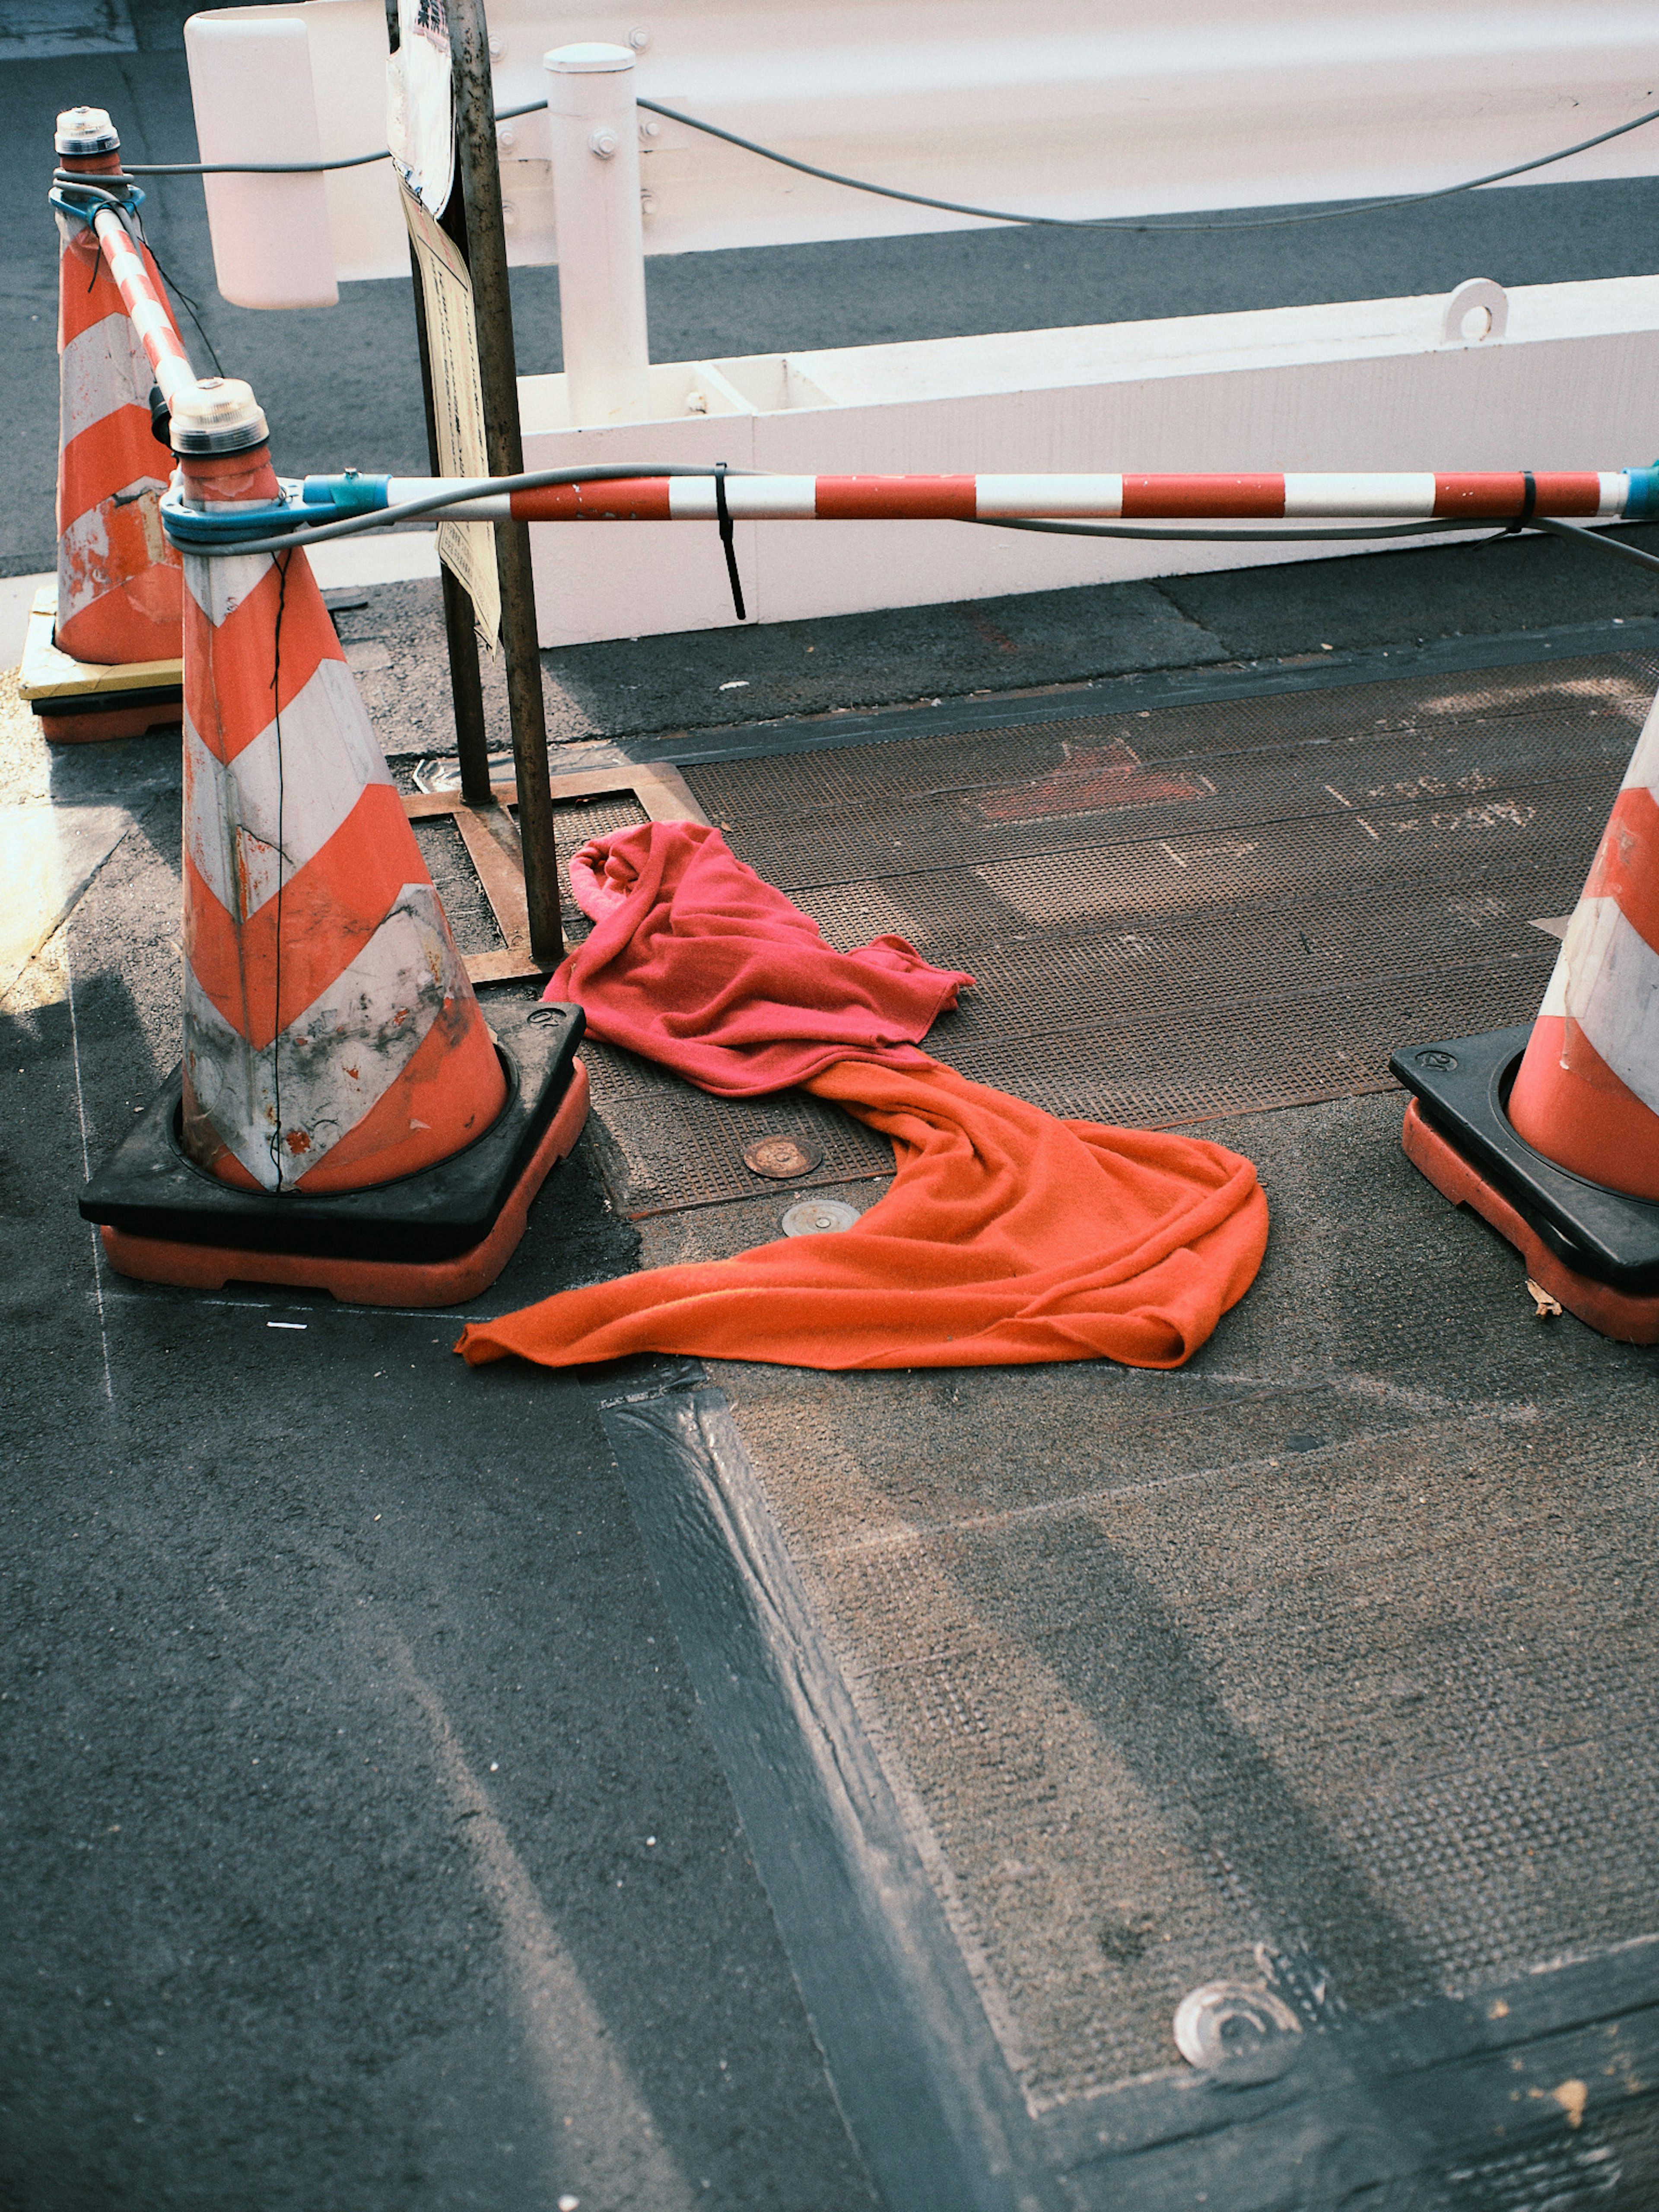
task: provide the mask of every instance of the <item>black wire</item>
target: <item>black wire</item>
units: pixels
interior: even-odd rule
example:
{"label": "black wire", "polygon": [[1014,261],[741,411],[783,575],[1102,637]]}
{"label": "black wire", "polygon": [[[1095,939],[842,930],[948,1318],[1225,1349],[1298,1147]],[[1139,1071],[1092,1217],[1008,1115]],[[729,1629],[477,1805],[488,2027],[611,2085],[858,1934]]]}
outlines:
{"label": "black wire", "polygon": [[727,501],[726,489],[726,464],[716,464],[714,477],[714,492],[719,528],[736,616],[739,623],[746,620],[744,602],[735,552],[733,525]]}
{"label": "black wire", "polygon": [[[1543,168],[1603,143],[1659,118],[1659,107],[1572,145],[1459,184],[1419,193],[1388,196],[1285,215],[1219,222],[1151,222],[1134,217],[1071,218],[1018,213],[952,202],[883,185],[817,167],[647,98],[637,98],[637,106],[788,168],[843,187],[913,204],[986,220],[1024,226],[1124,230],[1145,234],[1164,231],[1209,233],[1285,227],[1438,201]],[[314,173],[361,166],[391,158],[389,148],[358,156],[305,163],[132,165],[111,174],[116,181],[148,175],[270,174]],[[497,122],[544,110],[546,100],[496,112]],[[58,182],[79,182],[72,173],[58,172]]]}
{"label": "black wire", "polygon": [[284,780],[280,701],[280,641],[285,604],[287,578],[292,555],[272,559],[280,578],[273,646],[273,673],[270,687],[273,694],[278,793],[276,848],[277,872],[276,901],[275,998],[273,1021],[272,1060],[275,1125],[270,1149],[276,1173],[276,1189],[283,1189],[281,1079],[283,908],[285,881],[284,810]]}
{"label": "black wire", "polygon": [[213,363],[216,373],[222,378],[224,372],[213,343],[204,325],[198,305],[162,265],[145,233],[141,219],[137,223],[138,239],[155,264],[163,282],[185,306]]}
{"label": "black wire", "polygon": [[[202,322],[198,305],[161,265],[136,210],[129,207],[121,196],[91,183],[89,189],[96,198],[115,212],[130,235],[148,253],[166,285],[182,301],[220,376],[224,373],[213,343]],[[88,181],[69,173],[59,172],[56,181],[88,189]],[[101,248],[94,269],[93,283],[96,282],[97,269],[102,265]]]}

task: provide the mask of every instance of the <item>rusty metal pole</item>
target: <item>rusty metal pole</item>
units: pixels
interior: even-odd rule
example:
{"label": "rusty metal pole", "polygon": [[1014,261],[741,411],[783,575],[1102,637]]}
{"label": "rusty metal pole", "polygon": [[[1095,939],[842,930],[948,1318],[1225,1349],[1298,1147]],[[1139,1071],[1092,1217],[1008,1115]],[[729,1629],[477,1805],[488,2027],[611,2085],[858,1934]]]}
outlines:
{"label": "rusty metal pole", "polygon": [[[487,24],[482,0],[448,0],[447,13],[454,85],[457,165],[462,186],[485,420],[487,462],[492,475],[516,474],[524,467]],[[527,525],[513,521],[495,525],[518,806],[532,959],[549,969],[564,955],[549,762]]]}
{"label": "rusty metal pole", "polygon": [[[470,805],[489,805],[491,800],[488,744],[474,613],[469,594],[446,564],[440,566],[462,792]],[[430,470],[434,477],[442,473],[437,443],[435,411],[422,283],[417,258],[411,242],[410,253],[414,305],[420,358]]]}

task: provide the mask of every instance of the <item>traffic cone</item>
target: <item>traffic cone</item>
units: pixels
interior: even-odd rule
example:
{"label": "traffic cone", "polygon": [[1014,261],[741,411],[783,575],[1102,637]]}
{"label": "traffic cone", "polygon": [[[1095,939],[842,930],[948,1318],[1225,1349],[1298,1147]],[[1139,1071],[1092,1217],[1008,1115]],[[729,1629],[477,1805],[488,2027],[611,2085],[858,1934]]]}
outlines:
{"label": "traffic cone", "polygon": [[1557,1164],[1594,1182],[1639,1199],[1659,1202],[1659,701],[1650,713],[1566,935],[1509,1101],[1510,1119],[1520,1135]]}
{"label": "traffic cone", "polygon": [[[301,1280],[357,1297],[428,1304],[467,1295],[480,1266],[474,1245],[517,1206],[517,1227],[477,1286],[492,1279],[521,1231],[530,1195],[582,1126],[570,1062],[580,1017],[560,1009],[569,1050],[533,1035],[505,1064],[485,1021],[303,552],[185,559],[184,1044],[182,1065],[161,1111],[175,1157],[216,1191],[182,1194],[159,1211],[151,1132],[137,1131],[83,1202],[117,1267],[157,1280]],[[264,418],[246,383],[208,379],[175,401],[171,428],[184,501],[199,506],[277,500]],[[560,1107],[562,1145],[544,1144]]]}
{"label": "traffic cone", "polygon": [[[155,380],[93,229],[60,212],[60,446],[57,500],[58,560],[57,646],[77,662],[104,665],[177,661],[182,650],[183,578],[178,555],[166,541],[158,507],[168,474],[153,434],[149,396]],[[90,177],[119,169],[118,137],[105,110],[82,107],[59,114],[55,144],[63,167]],[[161,281],[147,252],[141,248],[160,295]],[[97,734],[129,734],[111,726]]]}
{"label": "traffic cone", "polygon": [[1563,1306],[1604,1334],[1633,1343],[1659,1343],[1659,702],[1656,702],[1638,743],[1534,1024],[1394,1055],[1392,1069],[1415,1092],[1403,1130],[1406,1152],[1445,1195],[1475,1208],[1523,1253],[1532,1279]]}

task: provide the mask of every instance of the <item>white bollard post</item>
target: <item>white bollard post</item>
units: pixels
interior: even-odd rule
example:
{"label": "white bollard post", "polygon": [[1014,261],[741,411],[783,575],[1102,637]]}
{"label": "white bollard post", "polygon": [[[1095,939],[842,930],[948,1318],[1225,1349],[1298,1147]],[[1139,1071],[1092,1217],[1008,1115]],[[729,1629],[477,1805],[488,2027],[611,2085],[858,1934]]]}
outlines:
{"label": "white bollard post", "polygon": [[648,419],[648,362],[637,122],[631,50],[605,44],[585,42],[548,52],[549,119],[556,230],[564,370],[572,427]]}

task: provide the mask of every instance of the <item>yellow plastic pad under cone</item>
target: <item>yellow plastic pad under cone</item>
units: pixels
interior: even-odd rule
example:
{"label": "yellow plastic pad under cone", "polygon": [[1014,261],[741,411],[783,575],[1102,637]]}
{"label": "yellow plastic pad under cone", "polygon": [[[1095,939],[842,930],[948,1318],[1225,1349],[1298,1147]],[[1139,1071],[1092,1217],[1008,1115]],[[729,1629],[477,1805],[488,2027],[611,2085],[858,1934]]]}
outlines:
{"label": "yellow plastic pad under cone", "polygon": [[35,593],[19,675],[19,690],[24,699],[74,700],[97,695],[108,696],[135,690],[157,689],[182,684],[183,661],[179,658],[112,665],[85,664],[73,659],[57,647],[53,639],[58,587],[53,580],[41,586]]}

